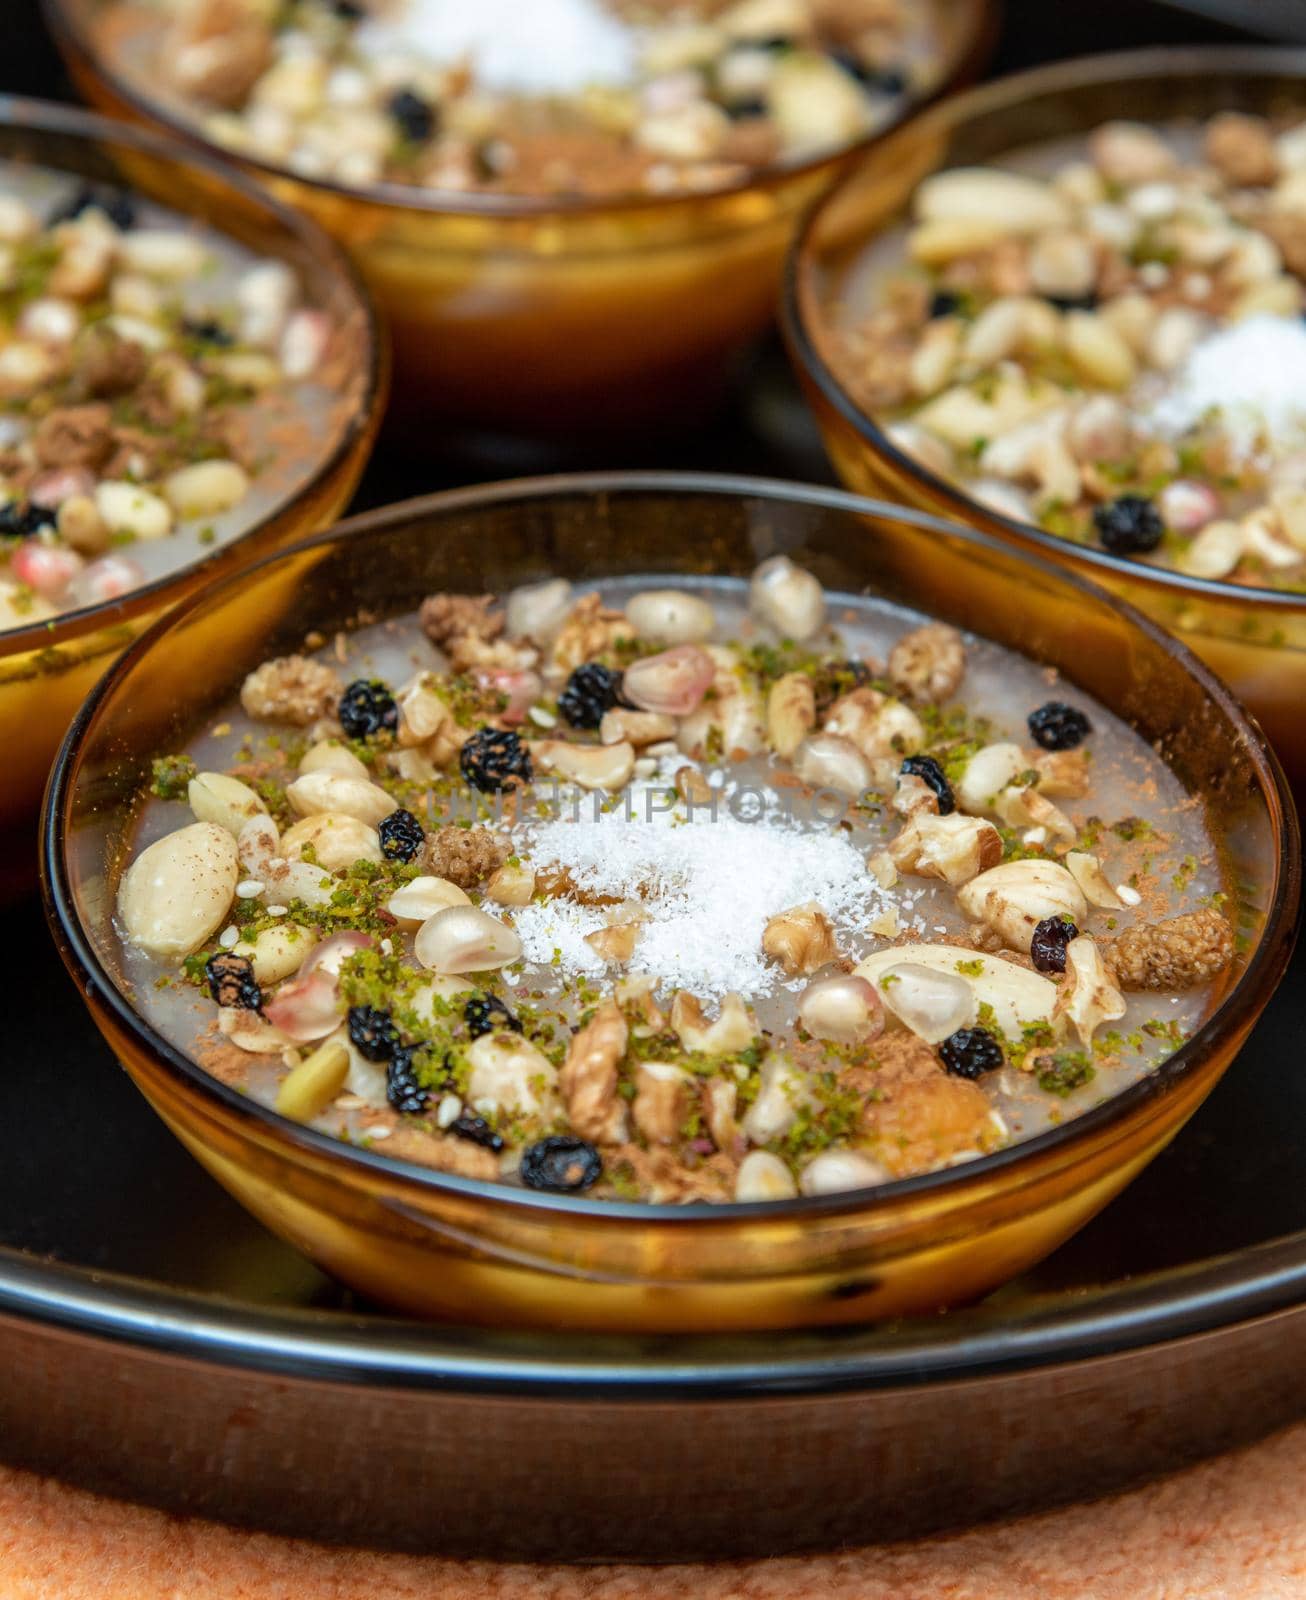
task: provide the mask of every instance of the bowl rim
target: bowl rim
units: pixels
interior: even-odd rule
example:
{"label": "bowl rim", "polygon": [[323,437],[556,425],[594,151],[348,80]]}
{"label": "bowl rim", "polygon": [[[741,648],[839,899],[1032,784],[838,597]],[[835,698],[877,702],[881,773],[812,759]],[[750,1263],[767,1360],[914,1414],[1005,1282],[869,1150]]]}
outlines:
{"label": "bowl rim", "polygon": [[[43,902],[52,935],[84,994],[93,994],[176,1085],[299,1154],[359,1168],[417,1193],[448,1192],[512,1210],[621,1223],[640,1222],[690,1229],[749,1220],[780,1221],[889,1209],[904,1198],[982,1186],[994,1175],[1080,1143],[1163,1095],[1203,1062],[1222,1036],[1254,1023],[1283,974],[1301,921],[1301,837],[1287,779],[1263,731],[1225,685],[1183,644],[1137,610],[1093,584],[1043,559],[1020,556],[990,534],[846,491],[750,476],[653,471],[609,471],[515,479],[412,498],[357,515],[209,585],[157,620],[103,675],[70,725],[50,774],[42,810],[40,859]],[[292,1121],[222,1083],[158,1033],[122,994],[101,961],[78,915],[67,865],[66,830],[75,761],[102,703],[170,628],[235,585],[254,581],[264,569],[330,546],[369,538],[398,523],[470,512],[501,503],[625,492],[710,495],[778,501],[898,520],[929,534],[944,534],[1030,568],[1116,611],[1195,679],[1239,734],[1256,775],[1275,838],[1277,891],[1269,903],[1261,936],[1244,973],[1190,1038],[1153,1070],[1116,1095],[1052,1129],[957,1166],[841,1193],[768,1202],[648,1203],[559,1195],[445,1173],[343,1142]]]}
{"label": "bowl rim", "polygon": [[[239,534],[205,554],[115,599],[64,611],[49,619],[0,631],[0,667],[10,658],[79,640],[105,627],[121,626],[158,607],[176,587],[206,582],[211,574],[228,567],[244,542],[258,535],[293,502],[312,494],[353,452],[359,440],[378,424],[389,375],[389,351],[377,311],[351,259],[320,226],[217,160],[190,151],[159,134],[60,103],[0,93],[0,124],[103,147],[112,160],[113,146],[127,147],[175,166],[193,166],[301,238],[307,249],[342,289],[361,325],[365,347],[365,375],[359,402],[341,426],[334,445],[295,494],[281,500]],[[221,220],[172,202],[163,208],[200,222],[225,238],[230,238]]]}
{"label": "bowl rim", "polygon": [[39,0],[46,24],[60,49],[98,76],[137,115],[160,124],[173,136],[257,173],[262,181],[292,181],[341,200],[367,203],[430,215],[510,219],[596,216],[625,210],[650,211],[779,187],[852,159],[961,83],[972,80],[996,41],[1002,0],[967,0],[972,21],[960,47],[937,81],[921,96],[903,100],[892,117],[860,138],[785,166],[777,163],[752,171],[734,182],[701,191],[609,196],[519,196],[475,191],[463,194],[384,182],[359,187],[295,172],[292,168],[233,150],[227,152],[163,104],[138,91],[112,63],[107,62],[67,0]]}
{"label": "bowl rim", "polygon": [[[976,119],[1038,95],[1066,92],[1123,79],[1297,76],[1306,80],[1306,47],[1271,45],[1195,45],[1179,47],[1156,47],[1078,57],[1010,74],[948,98],[885,136],[884,147],[866,151],[808,208],[789,248],[782,276],[780,319],[793,364],[869,448],[944,508],[938,514],[952,518],[981,517],[1022,549],[1084,564],[1101,582],[1124,576],[1175,601],[1209,598],[1284,613],[1306,613],[1306,594],[1239,585],[1224,580],[1193,577],[1067,540],[986,506],[897,447],[873,417],[858,405],[820,351],[815,320],[804,315],[805,282],[814,262],[812,240],[823,218],[877,159],[891,160],[897,144],[955,132]],[[882,230],[863,236],[861,249]]]}

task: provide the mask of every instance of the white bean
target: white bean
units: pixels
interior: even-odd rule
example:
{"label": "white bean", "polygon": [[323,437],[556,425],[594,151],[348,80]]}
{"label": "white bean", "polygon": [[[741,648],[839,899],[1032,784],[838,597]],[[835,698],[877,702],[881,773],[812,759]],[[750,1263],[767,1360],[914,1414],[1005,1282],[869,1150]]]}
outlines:
{"label": "white bean", "polygon": [[710,636],[716,621],[712,605],[699,597],[674,589],[645,590],[631,597],[625,608],[627,619],[641,637],[669,645],[700,642]]}
{"label": "white bean", "polygon": [[301,777],[316,772],[330,773],[370,782],[367,766],[344,745],[335,741],[325,740],[317,743],[309,749],[299,763],[298,772]]}
{"label": "white bean", "polygon": [[131,269],[150,277],[179,282],[197,277],[204,270],[209,252],[197,236],[175,230],[137,229],[124,235],[118,247],[119,259]]}
{"label": "white bean", "polygon": [[162,485],[163,493],[178,517],[184,519],[213,517],[233,508],[243,501],[250,487],[250,480],[244,469],[233,461],[220,459],[197,462],[182,468],[169,475]]}
{"label": "white bean", "polygon": [[264,987],[277,982],[297,971],[313,944],[313,935],[306,929],[296,924],[283,922],[262,931],[253,941],[242,940],[233,945],[233,953],[251,960],[255,979]]}
{"label": "white bean", "polygon": [[384,860],[376,830],[352,815],[326,812],[312,815],[291,827],[281,839],[281,850],[289,861],[298,861],[304,848],[311,845],[316,854],[316,864],[328,872],[345,869],[360,859],[378,863]]}
{"label": "white bean", "polygon": [[800,1187],[802,1194],[810,1196],[837,1193],[872,1186],[885,1181],[889,1176],[887,1169],[866,1155],[852,1150],[827,1150],[817,1155],[805,1166],[800,1175]]}
{"label": "white bean", "polygon": [[216,824],[238,837],[252,817],[266,813],[267,808],[257,793],[243,782],[229,775],[218,772],[202,772],[188,783],[188,802],[197,820]]}
{"label": "white bean", "polygon": [[747,1202],[775,1201],[796,1198],[798,1190],[789,1169],[779,1157],[766,1150],[757,1149],[749,1152],[740,1164],[737,1174],[734,1197],[736,1201]]}
{"label": "white bean", "polygon": [[167,536],[173,528],[173,513],[165,500],[131,482],[111,480],[100,483],[95,492],[96,507],[111,533],[125,534],[143,540],[153,540]]}
{"label": "white bean", "polygon": [[330,772],[318,771],[300,776],[287,787],[286,794],[291,807],[300,816],[311,817],[327,813],[342,814],[374,826],[396,810],[396,803],[386,791],[371,782]]}

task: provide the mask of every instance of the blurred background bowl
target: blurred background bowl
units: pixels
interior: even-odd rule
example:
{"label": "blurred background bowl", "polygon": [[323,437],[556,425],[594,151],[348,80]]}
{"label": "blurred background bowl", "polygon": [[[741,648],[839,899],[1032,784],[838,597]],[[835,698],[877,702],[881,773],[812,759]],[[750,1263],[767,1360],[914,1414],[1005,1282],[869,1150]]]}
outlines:
{"label": "blurred background bowl", "polygon": [[208,198],[203,206],[188,206],[184,194],[175,195],[173,208],[260,255],[286,261],[297,273],[305,305],[327,312],[336,331],[345,382],[297,489],[268,497],[247,530],[203,556],[115,600],[62,613],[49,621],[0,632],[0,745],[5,749],[5,781],[0,787],[0,898],[35,883],[35,819],[51,763],[74,712],[110,661],[165,608],[219,575],[329,524],[349,499],[366,463],[384,405],[386,360],[373,313],[348,261],[318,228],[214,163],[153,135],[68,108],[0,96],[0,159],[25,162],[95,184],[135,184],[153,193],[180,188],[177,173],[204,184]]}
{"label": "blurred background bowl", "polygon": [[[207,143],[200,128],[111,55],[103,39],[104,0],[44,0],[47,19],[80,92],[102,111],[159,127],[223,158],[319,223],[350,251],[392,327],[395,354],[395,404],[387,428],[424,451],[477,456],[501,452],[509,440],[573,458],[652,433],[684,430],[709,417],[725,396],[739,358],[774,315],[781,262],[799,215],[851,160],[885,131],[816,160],[760,171],[736,186],[698,194],[589,200],[439,193],[394,183],[357,190],[304,178]],[[927,0],[939,23],[940,63],[930,96],[975,75],[986,57],[997,25],[992,0]],[[888,128],[913,109],[905,104]]]}
{"label": "blurred background bowl", "polygon": [[[971,1300],[1040,1259],[1098,1210],[1175,1135],[1228,1066],[1282,974],[1296,932],[1300,868],[1296,820],[1275,759],[1233,698],[1183,647],[1109,595],[984,535],[836,492],[745,479],[615,473],[532,481],[454,492],[372,513],[196,595],[143,638],[96,691],[66,742],[47,800],[44,855],[48,915],[63,956],[104,1037],[158,1112],[191,1152],[266,1225],[368,1297],[418,1314],[487,1323],[645,1331],[745,1329],[860,1322]],[[1057,1129],[959,1167],[853,1194],[764,1205],[636,1205],[563,1197],[447,1176],[349,1146],[284,1119],[219,1082],[166,1042],[138,1013],[121,972],[111,910],[151,755],[178,748],[236,693],[244,675],[269,656],[297,648],[310,626],[328,635],[357,617],[405,616],[433,589],[492,593],[554,575],[590,581],[631,573],[747,575],[761,558],[787,552],[833,589],[874,595],[933,614],[1055,667],[1150,739],[1204,809],[1241,939],[1236,964],[1192,1038],[1151,1075]],[[268,623],[260,636],[232,625],[254,608]]]}
{"label": "blurred background bowl", "polygon": [[1076,60],[1011,76],[937,106],[869,151],[845,179],[810,213],[791,254],[786,281],[785,330],[790,350],[837,474],[850,487],[983,527],[1022,551],[1039,553],[1107,586],[1179,635],[1222,676],[1260,717],[1299,792],[1306,782],[1306,596],[1200,579],[1072,543],[986,507],[894,446],[878,421],[852,398],[840,374],[840,336],[860,311],[848,283],[872,238],[901,221],[919,182],[941,168],[994,163],[1046,141],[1070,139],[1117,117],[1158,123],[1234,110],[1262,114],[1306,109],[1306,51],[1302,50],[1234,46],[1169,48]]}

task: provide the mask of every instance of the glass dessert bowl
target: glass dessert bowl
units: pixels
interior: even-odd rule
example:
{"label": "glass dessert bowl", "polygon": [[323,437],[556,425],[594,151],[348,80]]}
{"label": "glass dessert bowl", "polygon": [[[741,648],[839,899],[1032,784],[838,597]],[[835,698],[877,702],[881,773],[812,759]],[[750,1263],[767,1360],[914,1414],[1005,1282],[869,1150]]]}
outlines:
{"label": "glass dessert bowl", "polygon": [[[649,1330],[773,1327],[887,1317],[976,1297],[1048,1251],[1110,1198],[1183,1124],[1228,1064],[1282,972],[1296,927],[1297,829],[1275,761],[1226,691],[1171,640],[1103,595],[972,533],[842,495],[739,480],[630,475],[548,480],[449,494],[362,518],[198,596],[125,657],[80,717],[50,791],[46,839],[47,900],[59,945],[110,1045],[187,1148],[265,1222],[364,1293],[411,1311],[471,1320]],[[676,811],[712,765],[833,806],[799,823],[694,823]],[[743,851],[753,881],[738,911],[696,939],[649,883],[682,868],[690,902]],[[642,743],[655,699],[706,640],[734,663],[677,727],[674,753]],[[787,764],[777,753],[791,681],[843,663]],[[920,570],[945,557],[965,578],[927,636],[914,633]],[[908,841],[938,831],[994,840],[944,879]],[[537,767],[601,784],[565,792],[595,806],[576,821],[541,814]],[[1023,931],[998,906],[1011,871],[1060,886]],[[647,634],[625,657],[622,704],[608,704],[602,657],[623,638],[616,600]],[[810,611],[815,574],[842,640],[812,630],[809,659],[780,638]],[[956,706],[955,626],[976,692],[1001,721],[982,730]],[[493,834],[481,814],[446,823],[455,792],[478,802],[532,800]],[[522,705],[498,674],[535,674],[503,654],[551,638]],[[640,759],[657,814],[614,817]],[[1103,818],[1083,816],[1082,791],[1087,743],[1098,752]],[[1012,771],[1003,728],[1025,742],[1054,780]],[[880,688],[850,666],[878,642],[891,648]],[[892,818],[848,786],[849,762],[895,803]],[[506,631],[487,632],[483,595],[512,592]],[[767,679],[764,735],[745,733],[759,670]],[[256,600],[264,631],[231,639],[230,619]],[[610,605],[561,595],[560,580],[599,584]],[[179,705],[174,685],[200,661],[204,685]],[[819,902],[792,905],[797,859]],[[1113,813],[1142,793],[1158,821]],[[659,650],[674,619],[700,638]],[[1196,939],[1163,932],[1176,909]],[[927,682],[946,643],[949,681]],[[743,583],[763,561],[748,618]],[[425,596],[424,637],[405,622]]]}
{"label": "glass dessert bowl", "polygon": [[[740,144],[742,123],[704,94],[708,76],[695,52],[711,29],[680,28],[657,80],[671,126],[634,134],[640,95],[628,86],[571,90],[578,105],[559,130],[556,103],[540,96],[543,132],[532,121],[518,139],[495,137],[508,125],[462,89],[466,74],[423,68],[412,49],[382,85],[350,60],[323,76],[318,44],[291,53],[295,81],[306,72],[317,86],[306,96],[292,87],[290,106],[324,103],[341,70],[359,104],[325,108],[335,118],[363,118],[367,132],[304,150],[269,151],[263,117],[227,110],[224,154],[282,198],[313,216],[351,252],[394,328],[400,426],[410,402],[438,420],[449,444],[503,435],[558,442],[579,426],[595,439],[684,424],[716,404],[734,357],[773,314],[778,268],[799,213],[855,152],[908,109],[973,69],[988,42],[989,8],[973,0],[929,8],[929,58],[921,60],[918,83],[889,93],[867,87],[870,63],[849,57],[861,80],[819,51],[799,53],[821,78],[843,71],[837,94],[802,87],[801,105],[825,118],[833,102],[849,113],[831,135],[805,143],[799,115],[790,160]],[[218,148],[197,117],[195,96],[171,96],[142,60],[166,29],[157,12],[105,0],[56,0],[46,12],[82,92],[103,110],[166,127],[175,135]],[[808,26],[806,0],[747,21],[740,42],[769,71],[787,26]],[[524,33],[508,64],[547,90],[550,66],[573,72],[604,53],[534,49]],[[336,61],[343,31],[373,27],[358,6],[347,15],[306,4],[297,34],[326,42],[320,47]],[[284,61],[272,54],[275,121],[284,111]],[[726,141],[748,159],[723,162],[691,154]],[[732,103],[733,111],[759,104],[767,84],[757,85]],[[604,14],[591,0],[575,0],[561,11]]]}
{"label": "glass dessert bowl", "polygon": [[4,350],[0,487],[0,729],[9,737],[10,767],[0,804],[0,831],[10,843],[6,881],[31,880],[35,864],[26,840],[56,748],[74,711],[105,666],[159,611],[216,574],[329,522],[351,494],[370,448],[383,390],[380,348],[367,304],[344,259],[315,228],[210,165],[203,168],[222,209],[223,229],[147,203],[123,187],[125,173],[152,173],[159,183],[179,166],[180,153],[156,139],[65,109],[7,100],[0,108],[0,168],[8,286],[0,292],[12,331]]}
{"label": "glass dessert bowl", "polygon": [[[791,259],[785,318],[791,347],[835,466],[846,483],[969,520],[1098,579],[1186,638],[1261,716],[1296,783],[1306,776],[1306,751],[1295,716],[1306,672],[1306,565],[1295,539],[1302,415],[1292,389],[1302,292],[1295,236],[1300,53],[1252,49],[1145,53],[1063,64],[1004,81],[938,108],[875,152],[812,215]],[[961,216],[981,196],[989,215]],[[1009,342],[999,324],[1022,324]],[[1147,126],[1131,120],[1146,105]]]}

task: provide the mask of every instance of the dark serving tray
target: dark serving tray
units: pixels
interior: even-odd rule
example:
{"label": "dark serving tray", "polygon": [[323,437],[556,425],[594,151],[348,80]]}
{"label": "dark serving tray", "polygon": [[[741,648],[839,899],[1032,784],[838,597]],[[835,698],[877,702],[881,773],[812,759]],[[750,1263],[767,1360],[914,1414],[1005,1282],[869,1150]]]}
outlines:
{"label": "dark serving tray", "polygon": [[[36,899],[8,908],[0,974],[7,1019],[0,1094],[0,1458],[121,1496],[320,1538],[536,1559],[723,1557],[886,1539],[1097,1492],[1252,1438],[1306,1411],[1306,1185],[1301,1182],[1297,1130],[1306,1128],[1306,950],[1234,1067],[1193,1122],[1126,1194],[1037,1270],[972,1309],[879,1328],[784,1336],[649,1340],[496,1333],[398,1320],[369,1310],[256,1224],[196,1166],[149,1111],[96,1036],[50,946]],[[736,413],[710,435],[619,463],[746,471],[827,481],[830,473],[775,349],[761,357]],[[1049,7],[1010,0],[1000,62],[1008,67],[1080,49],[1229,35],[1136,0]],[[0,71],[0,89],[58,93],[53,58],[20,10]],[[382,452],[364,484],[361,506],[426,491],[456,480]],[[497,476],[538,463],[501,461]]]}

